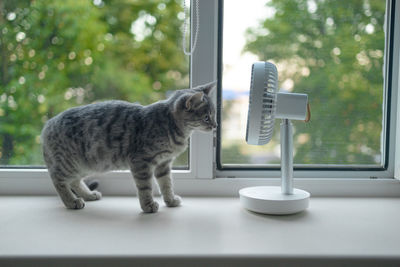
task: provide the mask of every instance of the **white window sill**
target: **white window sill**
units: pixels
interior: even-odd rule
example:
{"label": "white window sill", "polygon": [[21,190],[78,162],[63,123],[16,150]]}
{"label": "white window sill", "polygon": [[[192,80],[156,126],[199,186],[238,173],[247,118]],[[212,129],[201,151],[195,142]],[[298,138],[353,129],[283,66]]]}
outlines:
{"label": "white window sill", "polygon": [[[214,266],[218,264],[229,266],[250,266],[254,264],[277,266],[318,266],[323,262],[329,266],[341,266],[345,263],[349,263],[353,266],[398,266],[400,262],[400,232],[398,228],[400,224],[400,198],[312,198],[309,209],[305,212],[290,216],[266,216],[248,212],[241,207],[238,198],[185,197],[181,208],[168,208],[161,204],[159,212],[155,214],[142,214],[137,199],[133,197],[105,197],[100,201],[87,203],[84,210],[66,210],[56,196],[0,196],[0,266],[45,266],[49,264],[64,266],[81,263],[87,266],[121,266],[129,263],[150,266],[161,264],[173,264],[177,266]],[[193,258],[198,261],[193,265]]]}
{"label": "white window sill", "polygon": [[[295,187],[310,192],[313,197],[317,196],[330,197],[400,197],[400,181],[393,178],[380,178],[372,179],[367,177],[361,178],[348,177],[344,176],[338,177],[328,177],[322,178],[295,178],[294,183]],[[216,178],[190,178],[186,171],[176,171],[173,173],[175,191],[179,194],[190,196],[212,196],[237,197],[239,190],[245,187],[256,186],[279,186],[281,181],[280,178],[224,178],[220,177]],[[54,187],[46,169],[4,169],[0,171],[0,195],[52,195],[56,194]],[[100,190],[105,195],[128,196],[136,195],[136,189],[130,172],[125,171],[107,173],[93,177],[100,182]],[[157,187],[155,184],[155,192],[157,192]]]}

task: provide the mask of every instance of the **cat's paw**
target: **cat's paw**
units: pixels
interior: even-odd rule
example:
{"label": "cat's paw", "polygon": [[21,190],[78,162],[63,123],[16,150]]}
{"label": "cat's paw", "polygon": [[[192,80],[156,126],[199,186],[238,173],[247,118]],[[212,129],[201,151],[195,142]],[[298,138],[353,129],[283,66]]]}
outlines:
{"label": "cat's paw", "polygon": [[95,200],[100,200],[102,197],[102,193],[96,190],[92,191],[95,198]]}
{"label": "cat's paw", "polygon": [[76,199],[75,199],[69,203],[68,202],[67,208],[72,209],[83,209],[85,207],[85,203],[83,199],[79,198],[78,198]]}
{"label": "cat's paw", "polygon": [[154,201],[142,206],[142,208],[143,212],[148,213],[156,213],[158,211],[159,205],[157,202]]}
{"label": "cat's paw", "polygon": [[175,207],[180,206],[181,202],[182,202],[182,198],[180,196],[176,195],[174,195],[172,199],[165,199],[165,202],[168,207]]}
{"label": "cat's paw", "polygon": [[100,200],[102,197],[102,193],[98,191],[92,191],[92,193],[84,198],[87,201],[91,201]]}

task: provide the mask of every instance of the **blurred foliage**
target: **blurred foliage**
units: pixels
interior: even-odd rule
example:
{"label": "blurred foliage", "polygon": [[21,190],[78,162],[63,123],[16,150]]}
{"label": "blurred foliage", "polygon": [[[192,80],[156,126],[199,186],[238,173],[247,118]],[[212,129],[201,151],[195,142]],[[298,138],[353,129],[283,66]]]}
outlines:
{"label": "blurred foliage", "polygon": [[221,151],[221,156],[224,161],[230,164],[242,164],[247,163],[251,161],[251,157],[245,154],[241,150],[241,146],[240,146],[236,144],[232,144],[223,148]]}
{"label": "blurred foliage", "polygon": [[312,118],[310,123],[295,122],[295,131],[294,142],[296,147],[295,164],[381,164],[381,156],[383,85],[383,61],[385,41],[384,25],[385,25],[385,0],[352,0],[344,1],[322,0],[272,0],[266,4],[270,10],[274,10],[274,15],[261,22],[258,27],[248,29],[245,51],[249,51],[259,56],[260,60],[273,61],[278,67],[280,84],[293,84],[294,92],[308,93],[310,99]]}
{"label": "blurred foliage", "polygon": [[[89,1],[61,0],[42,0],[38,1],[24,0],[1,0],[0,5],[0,116],[0,165],[43,165],[40,144],[40,133],[44,123],[58,113],[70,107],[107,99],[119,99],[146,104],[164,98],[166,90],[188,86],[188,61],[181,50],[181,20],[182,5],[181,0],[138,1],[100,0]],[[187,157],[175,164],[187,165]]]}

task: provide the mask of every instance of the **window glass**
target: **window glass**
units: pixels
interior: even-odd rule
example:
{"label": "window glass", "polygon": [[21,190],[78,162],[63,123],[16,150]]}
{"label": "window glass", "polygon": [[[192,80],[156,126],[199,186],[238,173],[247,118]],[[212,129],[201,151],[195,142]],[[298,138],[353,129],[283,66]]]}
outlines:
{"label": "window glass", "polygon": [[[188,58],[184,56],[181,46],[181,26],[183,19],[182,1],[161,0],[157,1],[128,1],[106,0],[81,1],[69,0],[42,0],[38,1],[22,0],[6,0],[0,2],[0,148],[0,166],[19,165],[43,165],[40,143],[40,132],[45,122],[60,112],[71,107],[111,99],[117,99],[140,103],[145,105],[164,98],[168,90],[188,87],[189,81],[188,73],[189,67]],[[176,166],[188,166],[188,156],[187,152],[175,162]]]}
{"label": "window glass", "polygon": [[270,143],[263,146],[246,145],[245,137],[251,69],[252,62],[260,61],[270,61],[277,65],[279,76],[279,89],[292,92],[308,93],[312,117],[309,123],[294,121],[294,163],[309,166],[379,167],[383,165],[383,115],[385,32],[384,34],[386,4],[384,0],[362,1],[357,0],[339,1],[298,0],[294,1],[276,0],[253,0],[244,5],[239,1],[224,1],[223,29],[222,118],[220,137],[220,157],[222,166],[234,167],[241,165],[254,166],[280,164],[279,120],[275,122],[274,138]]}

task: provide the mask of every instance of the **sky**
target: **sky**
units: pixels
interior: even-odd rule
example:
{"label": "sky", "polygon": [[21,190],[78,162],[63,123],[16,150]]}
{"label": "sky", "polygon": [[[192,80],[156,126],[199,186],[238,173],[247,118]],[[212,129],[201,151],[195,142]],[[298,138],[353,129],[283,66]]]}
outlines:
{"label": "sky", "polygon": [[252,4],[245,4],[241,1],[224,1],[224,18],[223,65],[224,69],[223,76],[223,88],[228,90],[241,91],[248,91],[250,86],[251,70],[251,66],[254,62],[258,61],[258,57],[252,54],[247,52],[243,54],[242,52],[246,41],[245,36],[246,29],[256,26],[267,17],[272,16],[272,11],[265,6],[266,0],[248,0],[247,2]]}

